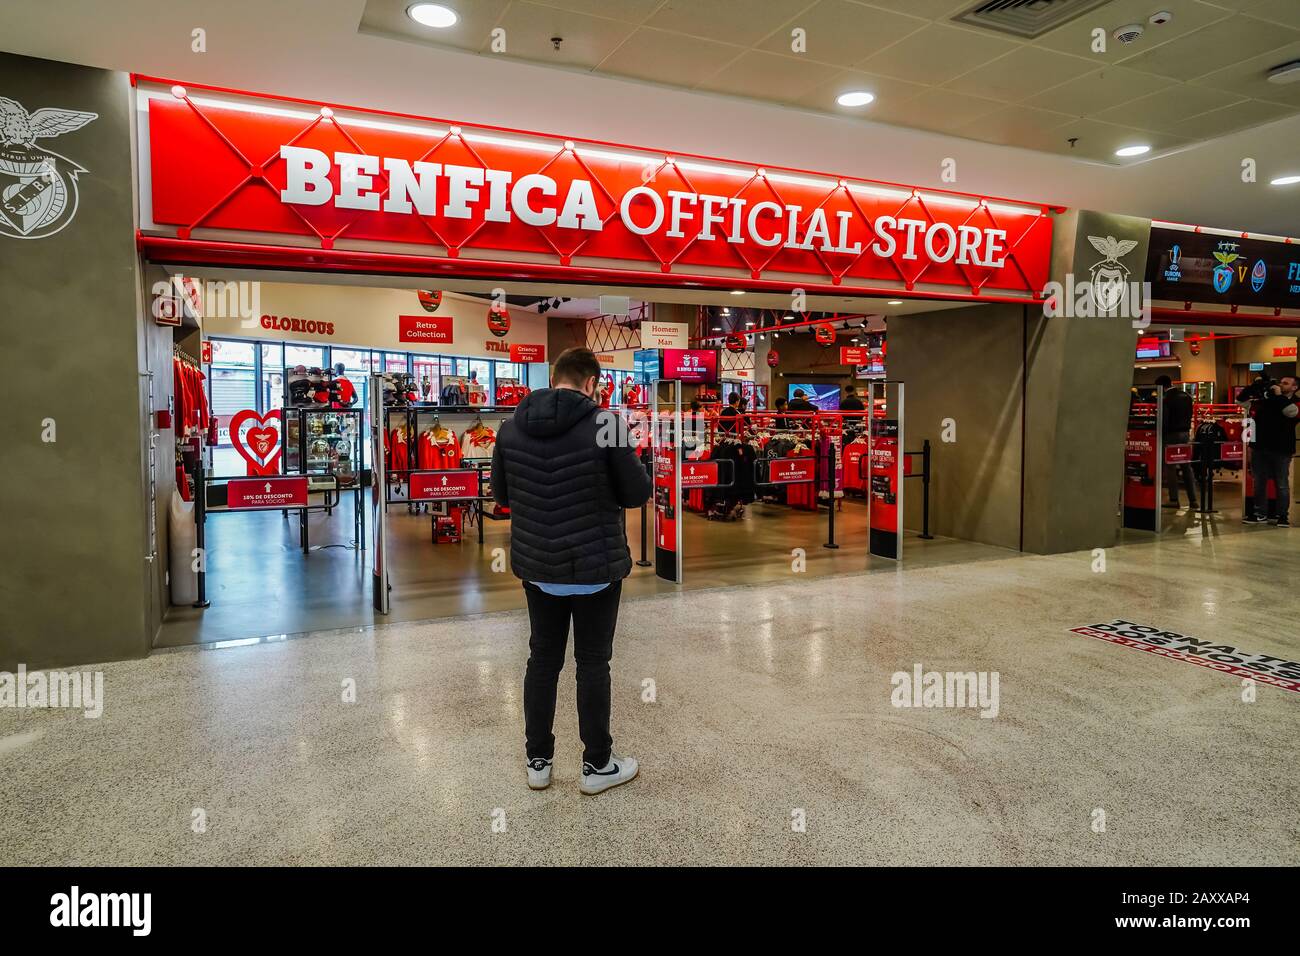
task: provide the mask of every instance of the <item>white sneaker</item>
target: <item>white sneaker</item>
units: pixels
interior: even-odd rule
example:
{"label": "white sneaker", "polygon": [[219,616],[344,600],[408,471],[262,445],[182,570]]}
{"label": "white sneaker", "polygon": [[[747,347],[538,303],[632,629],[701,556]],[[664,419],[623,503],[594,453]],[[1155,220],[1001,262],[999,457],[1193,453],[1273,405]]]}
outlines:
{"label": "white sneaker", "polygon": [[551,784],[552,766],[552,761],[540,757],[531,759],[526,762],[528,781],[528,785],[531,789],[538,790],[546,789]]}
{"label": "white sneaker", "polygon": [[592,764],[584,762],[580,789],[583,794],[594,795],[621,784],[628,782],[637,776],[639,767],[636,759],[611,753],[610,759],[604,768],[597,769]]}

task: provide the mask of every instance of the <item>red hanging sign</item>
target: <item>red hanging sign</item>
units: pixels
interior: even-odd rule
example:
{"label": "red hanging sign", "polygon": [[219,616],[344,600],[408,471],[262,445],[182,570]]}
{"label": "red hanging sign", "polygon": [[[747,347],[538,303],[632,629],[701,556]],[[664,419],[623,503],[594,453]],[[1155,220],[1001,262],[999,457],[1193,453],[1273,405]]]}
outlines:
{"label": "red hanging sign", "polygon": [[732,353],[739,353],[744,351],[747,347],[747,340],[745,334],[735,333],[731,333],[726,337],[725,344],[728,351]]}
{"label": "red hanging sign", "polygon": [[251,409],[245,409],[232,416],[229,426],[230,441],[235,450],[246,462],[246,473],[251,476],[275,475],[279,473],[279,463],[281,455],[280,431],[281,423],[281,409],[271,409],[262,415]]}
{"label": "red hanging sign", "polygon": [[419,302],[426,312],[432,313],[437,311],[441,304],[442,298],[442,292],[438,291],[418,290],[417,294]]}
{"label": "red hanging sign", "polygon": [[398,315],[398,341],[426,344],[449,344],[453,342],[453,321],[452,316]]}
{"label": "red hanging sign", "polygon": [[827,323],[823,323],[814,327],[814,337],[816,342],[823,347],[828,347],[834,344],[836,340],[836,333],[834,327]]}
{"label": "red hanging sign", "polygon": [[846,365],[857,366],[869,364],[869,350],[864,347],[842,346],[840,349],[840,363]]}
{"label": "red hanging sign", "polygon": [[777,367],[780,362],[780,356],[778,351],[774,348],[770,348],[768,352],[766,361],[769,367]]}
{"label": "red hanging sign", "polygon": [[227,507],[231,510],[291,508],[308,506],[308,480],[306,476],[295,475],[291,476],[269,476],[256,478],[234,479],[227,483]]}
{"label": "red hanging sign", "polygon": [[[435,260],[443,271],[499,275],[501,263],[514,264],[517,273],[559,279],[581,273],[609,280],[679,282],[686,275],[713,289],[764,278],[785,286],[864,293],[882,288],[934,288],[973,298],[997,291],[1035,298],[1048,280],[1052,226],[1049,206],[715,159],[667,156],[659,151],[574,141],[545,135],[281,100],[256,95],[162,86],[138,80],[150,160],[140,182],[143,244],[158,260],[201,229],[206,243],[229,239],[240,249],[211,246],[210,255],[302,262],[360,271],[378,266],[427,275]],[[405,244],[414,262],[393,253],[392,243]],[[257,245],[278,247],[261,255]]]}
{"label": "red hanging sign", "polygon": [[538,344],[512,344],[510,346],[510,361],[516,363],[539,363],[545,361],[546,346]]}
{"label": "red hanging sign", "polygon": [[420,501],[433,501],[471,499],[479,497],[479,471],[462,469],[413,472],[409,473],[409,500],[413,502]]}
{"label": "red hanging sign", "polygon": [[203,340],[200,345],[200,358],[201,364],[210,365],[212,362],[212,344],[211,340]]}
{"label": "red hanging sign", "polygon": [[715,461],[683,461],[681,485],[683,489],[711,487],[719,485],[719,463]]}
{"label": "red hanging sign", "polygon": [[771,459],[769,463],[768,484],[784,484],[810,482],[814,480],[815,474],[815,459],[811,457],[804,458],[789,458]]}
{"label": "red hanging sign", "polygon": [[489,309],[487,320],[488,329],[495,336],[499,338],[507,335],[511,327],[511,321],[507,308],[494,306]]}

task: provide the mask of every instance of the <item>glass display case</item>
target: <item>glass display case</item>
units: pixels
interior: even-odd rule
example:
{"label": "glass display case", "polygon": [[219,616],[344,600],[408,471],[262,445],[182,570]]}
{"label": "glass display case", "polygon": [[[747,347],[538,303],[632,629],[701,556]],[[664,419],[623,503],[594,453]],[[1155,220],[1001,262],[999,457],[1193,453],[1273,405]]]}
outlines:
{"label": "glass display case", "polygon": [[301,407],[284,409],[285,420],[283,460],[285,474],[333,475],[342,489],[356,484],[364,466],[364,443],[362,439],[363,411],[357,408],[339,409]]}

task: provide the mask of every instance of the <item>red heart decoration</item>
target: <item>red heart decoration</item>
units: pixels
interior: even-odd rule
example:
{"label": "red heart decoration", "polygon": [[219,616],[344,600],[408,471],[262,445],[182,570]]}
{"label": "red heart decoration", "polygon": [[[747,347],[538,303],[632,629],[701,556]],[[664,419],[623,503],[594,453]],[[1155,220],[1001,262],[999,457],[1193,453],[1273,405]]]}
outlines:
{"label": "red heart decoration", "polygon": [[[251,408],[236,413],[230,420],[229,433],[232,446],[247,461],[247,475],[271,475],[279,473],[279,461],[281,454],[279,442],[281,409],[272,409],[261,415]],[[253,426],[244,431],[243,425]]]}

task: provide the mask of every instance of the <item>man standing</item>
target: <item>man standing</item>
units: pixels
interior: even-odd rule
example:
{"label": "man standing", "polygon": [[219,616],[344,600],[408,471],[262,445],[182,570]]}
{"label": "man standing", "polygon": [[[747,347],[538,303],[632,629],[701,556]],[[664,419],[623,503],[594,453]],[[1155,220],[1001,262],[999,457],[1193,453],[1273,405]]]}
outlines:
{"label": "man standing", "polygon": [[1295,376],[1284,376],[1278,382],[1263,390],[1254,407],[1255,439],[1251,449],[1251,467],[1254,490],[1254,513],[1243,519],[1246,524],[1264,523],[1267,512],[1267,484],[1272,479],[1276,492],[1276,513],[1272,522],[1280,527],[1289,527],[1289,507],[1290,499],[1289,476],[1290,462],[1296,451],[1296,426],[1300,416],[1300,404],[1297,400],[1297,380]]}
{"label": "man standing", "polygon": [[[1194,408],[1192,396],[1184,390],[1174,387],[1169,375],[1160,375],[1156,380],[1156,385],[1162,389],[1162,432],[1161,455],[1167,446],[1177,444],[1189,444]],[[1179,508],[1178,477],[1180,472],[1187,492],[1190,511],[1198,508],[1193,469],[1190,463],[1176,465],[1165,465],[1165,483],[1168,489],[1170,508]]]}
{"label": "man standing", "polygon": [[625,422],[613,412],[600,408],[596,397],[601,370],[595,355],[586,348],[571,348],[560,354],[553,367],[552,388],[534,391],[521,401],[513,417],[502,425],[494,452],[491,480],[495,501],[511,510],[511,563],[514,574],[523,580],[531,624],[530,651],[524,682],[524,702],[528,785],[537,790],[550,785],[555,741],[553,727],[559,673],[564,664],[570,620],[573,624],[579,730],[585,747],[580,791],[592,795],[634,779],[639,769],[636,759],[613,754],[610,730],[610,662],[623,580],[633,566],[626,539],[624,509],[641,507],[651,495],[652,482],[637,453]]}
{"label": "man standing", "polygon": [[841,410],[846,411],[865,411],[865,406],[861,399],[858,395],[854,384],[850,384],[846,386],[845,395],[841,403]]}

